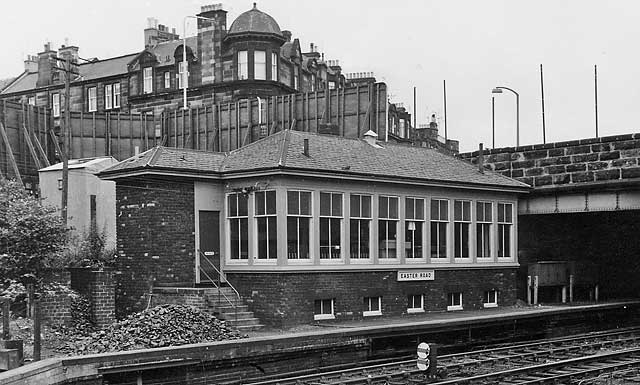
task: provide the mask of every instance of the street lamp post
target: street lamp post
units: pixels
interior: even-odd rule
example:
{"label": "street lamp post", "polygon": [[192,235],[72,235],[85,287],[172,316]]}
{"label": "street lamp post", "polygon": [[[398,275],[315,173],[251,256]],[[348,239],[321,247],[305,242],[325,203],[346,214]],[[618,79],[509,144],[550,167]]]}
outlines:
{"label": "street lamp post", "polygon": [[507,90],[513,93],[516,97],[516,146],[519,147],[519,95],[516,91],[510,88],[502,86],[497,86],[499,87],[495,87],[492,91],[493,94],[495,94],[503,93],[502,89],[503,90]]}

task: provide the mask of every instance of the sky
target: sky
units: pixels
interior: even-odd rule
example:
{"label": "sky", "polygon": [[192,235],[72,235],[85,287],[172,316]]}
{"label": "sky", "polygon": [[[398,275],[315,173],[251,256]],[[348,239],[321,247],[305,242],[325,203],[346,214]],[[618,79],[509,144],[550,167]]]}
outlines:
{"label": "sky", "polygon": [[[540,64],[544,67],[546,142],[595,137],[594,64],[598,73],[598,119],[600,136],[635,133],[640,110],[640,54],[637,43],[640,31],[640,1],[545,0],[527,1],[505,0],[394,0],[325,0],[321,1],[257,0],[258,8],[274,17],[281,29],[291,30],[294,38],[299,38],[304,53],[312,42],[330,59],[339,59],[344,72],[373,71],[377,80],[387,83],[391,102],[401,102],[413,112],[413,87],[417,94],[417,123],[427,123],[432,113],[437,114],[442,136],[444,129],[443,79],[447,88],[447,137],[459,140],[461,151],[475,150],[481,141],[487,147],[503,147],[516,145],[516,95],[506,93],[491,95],[494,86],[509,87],[520,94],[520,145],[542,143]],[[0,5],[0,23],[3,33],[3,59],[0,63],[0,79],[17,76],[22,72],[24,57],[42,52],[44,41],[51,41],[54,49],[65,43],[78,46],[82,58],[105,58],[138,52],[144,48],[143,31],[147,24],[147,17],[154,17],[182,35],[184,16],[198,14],[201,5],[215,2],[204,0],[115,0],[109,1],[34,0],[5,2]],[[241,13],[251,8],[253,1],[231,0],[222,3],[228,12],[227,26]],[[495,137],[492,136],[491,96],[495,98]],[[195,32],[194,21],[187,20],[187,36]]]}

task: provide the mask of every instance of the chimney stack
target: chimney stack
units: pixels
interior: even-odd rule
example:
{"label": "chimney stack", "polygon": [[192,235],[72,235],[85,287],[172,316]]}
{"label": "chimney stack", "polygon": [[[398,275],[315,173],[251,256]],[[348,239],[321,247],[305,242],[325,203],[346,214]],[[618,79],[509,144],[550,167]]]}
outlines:
{"label": "chimney stack", "polygon": [[220,56],[222,51],[222,42],[226,34],[227,12],[223,8],[222,3],[206,5],[201,7],[201,11],[197,16],[205,18],[197,20],[197,44],[196,55],[200,55],[201,63],[200,69],[201,83],[204,85],[222,81],[223,75],[222,60]]}
{"label": "chimney stack", "polygon": [[37,73],[38,71],[38,56],[30,55],[28,55],[24,62],[24,66],[25,72],[30,73]]}
{"label": "chimney stack", "polygon": [[287,30],[283,30],[282,33],[282,34],[287,42],[290,42],[291,40],[292,35],[291,31]]}
{"label": "chimney stack", "polygon": [[39,87],[46,86],[52,84],[54,68],[53,67],[57,61],[55,58],[56,56],[56,52],[51,50],[49,41],[44,46],[44,51],[39,53],[38,54],[38,78],[35,86]]}

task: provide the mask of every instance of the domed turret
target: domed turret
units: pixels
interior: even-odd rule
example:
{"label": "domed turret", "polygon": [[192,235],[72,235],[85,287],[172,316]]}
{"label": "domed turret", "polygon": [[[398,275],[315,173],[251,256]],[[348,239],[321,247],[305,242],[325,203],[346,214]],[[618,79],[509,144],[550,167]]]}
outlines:
{"label": "domed turret", "polygon": [[284,41],[283,35],[278,24],[273,17],[257,9],[256,3],[254,3],[253,9],[245,12],[238,16],[232,24],[227,33],[227,38],[239,37],[245,35],[262,35],[262,36],[275,38],[279,40]]}

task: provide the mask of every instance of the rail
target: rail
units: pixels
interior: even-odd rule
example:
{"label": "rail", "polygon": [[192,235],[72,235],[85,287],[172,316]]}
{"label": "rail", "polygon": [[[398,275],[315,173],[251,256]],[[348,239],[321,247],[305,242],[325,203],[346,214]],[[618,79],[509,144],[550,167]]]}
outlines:
{"label": "rail", "polygon": [[[217,304],[222,303],[221,299],[223,298],[228,304],[234,308],[235,317],[235,321],[239,320],[238,319],[238,303],[241,298],[239,293],[235,287],[229,282],[225,281],[228,287],[231,288],[235,296],[232,301],[225,293],[221,291],[222,281],[222,273],[205,253],[200,250],[198,250],[200,257],[200,262],[199,267],[200,273],[204,275],[208,280],[210,282],[216,287],[218,295]],[[217,280],[211,277],[207,272],[202,266],[203,260],[209,266],[215,270],[217,276]]]}

